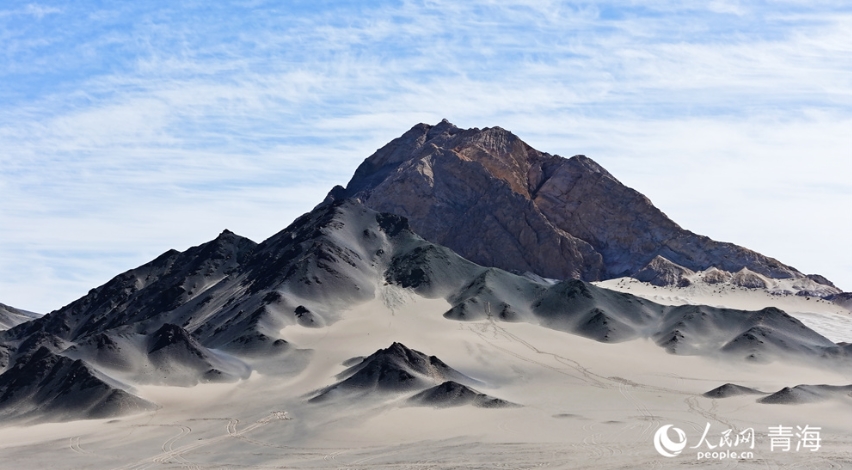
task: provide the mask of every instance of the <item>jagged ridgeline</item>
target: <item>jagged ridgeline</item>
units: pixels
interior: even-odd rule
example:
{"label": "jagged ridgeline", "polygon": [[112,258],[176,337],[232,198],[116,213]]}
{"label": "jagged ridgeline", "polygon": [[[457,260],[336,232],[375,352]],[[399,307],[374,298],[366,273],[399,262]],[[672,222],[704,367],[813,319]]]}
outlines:
{"label": "jagged ridgeline", "polygon": [[[170,251],[147,264],[122,274],[62,309],[0,333],[3,373],[0,377],[0,408],[7,419],[31,415],[33,409],[62,409],[65,417],[93,417],[109,413],[134,412],[154,406],[133,396],[133,384],[193,385],[201,382],[241,380],[266,360],[287,361],[299,348],[278,335],[287,324],[320,329],[341,319],[351,306],[373,299],[386,282],[428,298],[445,298],[451,305],[444,314],[450,327],[452,321],[523,321],[609,343],[647,337],[676,354],[726,354],[757,361],[782,357],[845,358],[845,349],[824,338],[785,313],[773,308],[752,312],[697,306],[669,307],[623,293],[606,290],[578,280],[553,282],[474,264],[449,249],[420,239],[401,216],[373,211],[355,200],[341,200],[321,205],[260,245],[226,231],[210,242],[181,252]],[[448,369],[432,386],[440,386],[414,401],[439,403],[442,397],[485,404],[464,377]],[[319,395],[333,394],[371,381],[370,371],[388,361],[379,357],[347,372],[342,381]],[[49,369],[79,371],[74,376],[98,386],[58,383],[43,374]],[[85,400],[66,391],[76,388],[101,391]],[[43,371],[24,383],[25,371]],[[404,370],[416,379],[421,372]],[[420,390],[428,384],[415,380]],[[431,365],[442,371],[443,363]]]}

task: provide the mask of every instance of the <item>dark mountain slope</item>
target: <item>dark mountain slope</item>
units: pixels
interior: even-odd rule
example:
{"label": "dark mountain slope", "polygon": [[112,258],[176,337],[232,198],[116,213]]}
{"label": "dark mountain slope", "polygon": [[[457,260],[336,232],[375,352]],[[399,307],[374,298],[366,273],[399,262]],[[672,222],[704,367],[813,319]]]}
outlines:
{"label": "dark mountain slope", "polygon": [[683,354],[707,354],[725,350],[744,357],[774,356],[767,351],[819,354],[839,347],[775,308],[752,312],[693,306],[665,307],[628,294],[618,293],[572,279],[554,284],[471,263],[447,248],[427,242],[412,232],[405,218],[374,212],[355,201],[347,200],[321,205],[258,246],[226,231],[215,240],[182,253],[169,252],[150,263],[123,274],[69,306],[0,334],[0,343],[12,350],[30,343],[40,346],[50,339],[72,342],[110,331],[150,336],[166,324],[178,326],[205,348],[220,348],[239,355],[241,351],[275,344],[278,349],[288,349],[276,333],[282,326],[295,323],[319,327],[334,321],[351,305],[375,298],[379,286],[385,282],[412,289],[422,296],[446,298],[453,306],[444,316],[458,320],[486,319],[526,321],[604,341],[618,341],[651,336],[670,351]]}
{"label": "dark mountain slope", "polygon": [[212,241],[183,252],[171,250],[146,264],[117,276],[102,286],[91,290],[88,294],[57,311],[52,312],[34,321],[9,330],[4,336],[8,338],[22,338],[38,331],[44,331],[66,340],[74,340],[91,334],[136,324],[142,331],[149,325],[153,332],[171,317],[170,313],[181,309],[188,310],[197,309],[205,303],[204,292],[212,286],[227,281],[256,246],[254,242],[226,231]]}
{"label": "dark mountain slope", "polygon": [[515,407],[519,405],[481,393],[466,386],[453,381],[447,381],[441,384],[418,393],[409,398],[408,402],[415,405],[439,407],[440,408],[469,405],[485,408],[494,408]]}
{"label": "dark mountain slope", "polygon": [[36,419],[46,414],[52,422],[77,419],[98,418],[135,413],[155,408],[155,406],[111,384],[86,366],[82,361],[69,359],[55,354],[46,348],[42,348],[21,359],[12,367],[0,376],[0,415],[5,419]]}
{"label": "dark mountain slope", "polygon": [[[190,385],[208,381],[243,379],[264,360],[264,370],[298,372],[307,357],[280,335],[283,326],[294,325],[321,328],[342,319],[354,305],[385,295],[388,283],[426,297],[446,299],[450,306],[444,315],[448,320],[523,321],[609,343],[647,337],[676,354],[728,354],[744,359],[765,361],[786,358],[825,360],[825,366],[846,364],[850,349],[832,343],[777,308],[751,312],[695,306],[667,307],[627,294],[614,292],[577,280],[554,282],[477,265],[445,247],[428,242],[412,232],[405,217],[373,211],[356,200],[335,200],[320,205],[259,245],[226,231],[213,241],[181,252],[170,251],[145,265],[122,274],[64,308],[0,333],[0,380],[7,380],[12,391],[21,383],[12,379],[42,349],[61,362],[73,361],[104,381]],[[466,383],[443,363],[393,346],[386,357],[381,354],[353,368],[328,393],[342,393],[348,390],[420,390],[449,380]],[[66,412],[88,417],[95,405],[87,398]],[[28,395],[49,394],[52,382],[38,381]],[[300,366],[285,364],[297,355]]]}
{"label": "dark mountain slope", "polygon": [[475,383],[476,381],[453,369],[435,356],[428,356],[418,351],[412,350],[399,343],[393,343],[390,347],[377,351],[337,376],[339,382],[324,389],[309,401],[320,402],[335,397],[342,396],[420,390],[448,380],[453,380],[468,383]]}

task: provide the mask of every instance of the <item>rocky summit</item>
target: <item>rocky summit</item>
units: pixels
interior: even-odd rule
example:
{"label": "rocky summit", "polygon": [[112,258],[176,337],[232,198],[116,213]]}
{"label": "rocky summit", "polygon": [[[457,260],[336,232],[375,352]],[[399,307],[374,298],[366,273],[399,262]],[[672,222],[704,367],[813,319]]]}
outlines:
{"label": "rocky summit", "polygon": [[[685,274],[716,268],[725,272],[751,272],[775,279],[806,278],[803,273],[774,259],[730,243],[722,243],[681,228],[639,192],[624,185],[592,159],[582,155],[566,158],[538,151],[501,127],[461,129],[445,120],[436,125],[418,124],[374,153],[361,164],[346,187],[336,187],[328,194],[330,199],[357,198],[375,210],[406,216],[414,231],[430,241],[449,247],[464,257],[479,264],[519,272],[531,272],[548,278],[576,278],[592,281],[628,276],[645,278],[659,284],[678,285]],[[835,290],[826,279],[826,292]]]}

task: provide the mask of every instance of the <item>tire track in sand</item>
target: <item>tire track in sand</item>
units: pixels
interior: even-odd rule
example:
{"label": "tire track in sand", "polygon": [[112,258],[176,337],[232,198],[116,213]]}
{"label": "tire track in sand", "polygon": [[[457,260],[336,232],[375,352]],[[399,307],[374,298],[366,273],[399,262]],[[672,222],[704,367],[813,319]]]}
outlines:
{"label": "tire track in sand", "polygon": [[292,419],[287,416],[287,411],[273,411],[267,416],[262,418],[240,430],[236,428],[240,420],[231,418],[226,426],[226,433],[210,439],[196,441],[178,448],[174,448],[175,443],[187,435],[192,431],[190,427],[182,425],[163,425],[167,426],[178,426],[182,429],[178,434],[166,440],[161,447],[163,452],[129,465],[119,468],[123,470],[143,470],[155,465],[159,466],[164,464],[175,463],[184,468],[201,468],[184,459],[184,455],[188,453],[221,441],[225,439],[236,438],[242,438],[245,434],[275,421]]}

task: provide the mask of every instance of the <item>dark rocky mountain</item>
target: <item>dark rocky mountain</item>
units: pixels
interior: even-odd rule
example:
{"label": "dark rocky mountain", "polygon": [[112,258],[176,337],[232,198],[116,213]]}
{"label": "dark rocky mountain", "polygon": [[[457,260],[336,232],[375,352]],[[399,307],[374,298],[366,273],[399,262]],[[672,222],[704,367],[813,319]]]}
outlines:
{"label": "dark rocky mountain", "polygon": [[140,384],[159,384],[177,386],[190,386],[205,382],[230,382],[248,378],[252,369],[242,361],[218,354],[201,344],[184,329],[176,325],[166,323],[149,335],[144,335],[113,331],[109,331],[87,336],[61,353],[68,357],[86,360],[100,369],[120,379]]}
{"label": "dark rocky mountain", "polygon": [[[531,272],[549,278],[593,281],[625,276],[636,276],[657,284],[682,284],[684,273],[715,267],[731,273],[747,270],[772,278],[805,278],[803,273],[774,259],[730,243],[717,242],[679,227],[640,193],[625,186],[599,165],[583,155],[566,158],[537,151],[507,130],[498,127],[461,129],[444,120],[435,126],[418,124],[374,153],[359,166],[346,188],[335,187],[328,198],[356,197],[375,210],[407,217],[414,231],[429,241],[448,247],[472,262],[516,272]],[[840,292],[819,275],[810,279],[824,286],[823,293]],[[748,286],[760,282],[757,278],[739,279]]]}
{"label": "dark rocky mountain", "polygon": [[[435,280],[419,281],[420,290],[434,296],[450,295],[460,277],[471,277],[485,270],[442,247],[432,245],[410,231],[404,218],[388,214],[379,214],[353,201],[324,205],[296,220],[288,227],[259,245],[226,230],[212,241],[182,252],[168,251],[151,262],[120,275],[63,308],[0,333],[0,370],[9,373],[30,353],[43,347],[60,357],[83,361],[84,365],[105,375],[134,383],[156,383],[179,385],[245,378],[256,364],[298,351],[277,334],[285,324],[321,327],[340,319],[340,312],[357,303],[375,298],[391,264],[401,283],[416,279],[416,272],[454,274]],[[15,405],[0,400],[0,408]],[[410,265],[420,258],[422,262],[416,266]]]}
{"label": "dark rocky mountain", "polygon": [[47,335],[69,342],[84,343],[102,333],[150,336],[166,324],[178,326],[206,347],[238,351],[263,347],[286,350],[286,344],[274,336],[282,326],[296,323],[319,327],[337,318],[338,308],[375,297],[376,280],[382,278],[385,263],[393,256],[397,240],[404,250],[407,242],[430,245],[408,230],[404,218],[388,215],[380,215],[358,204],[346,203],[321,207],[301,218],[260,245],[227,231],[212,241],[182,252],[170,250],[149,263],[119,275],[71,304],[35,320],[0,333],[0,344],[17,346],[29,338]]}
{"label": "dark rocky mountain", "polygon": [[39,420],[48,417],[52,421],[98,418],[134,413],[156,408],[156,406],[125,391],[115,383],[87,367],[83,361],[70,359],[53,353],[49,349],[42,347],[30,355],[25,356],[12,367],[0,376],[0,416],[4,419],[26,419]]}
{"label": "dark rocky mountain", "polygon": [[[813,359],[834,367],[846,364],[850,348],[832,343],[777,308],[752,312],[696,306],[669,307],[573,279],[554,283],[535,276],[523,276],[470,262],[449,249],[427,241],[415,234],[404,217],[373,211],[356,200],[337,200],[323,203],[259,245],[225,230],[214,240],[182,252],[172,250],[138,268],[127,271],[59,310],[0,332],[0,408],[5,416],[19,416],[31,409],[48,410],[61,406],[66,416],[100,416],[105,413],[145,409],[147,403],[133,396],[128,384],[194,385],[200,382],[241,380],[254,369],[279,373],[294,357],[304,358],[304,351],[280,336],[281,329],[289,324],[318,329],[339,321],[353,305],[385,296],[387,288],[403,288],[426,298],[445,298],[450,305],[444,314],[448,322],[473,320],[527,322],[607,343],[648,337],[675,354],[726,355],[746,360]],[[451,380],[470,387],[478,385],[440,361],[396,344],[354,365],[322,395],[365,389],[421,391]],[[61,380],[45,370],[63,371]]]}
{"label": "dark rocky mountain", "polygon": [[418,351],[412,350],[400,343],[393,343],[389,348],[382,349],[363,359],[337,376],[338,382],[324,389],[311,399],[312,402],[321,402],[333,397],[355,393],[359,395],[387,392],[405,392],[424,389],[450,379],[467,383],[476,383],[476,381],[453,369],[435,356],[428,356]]}

